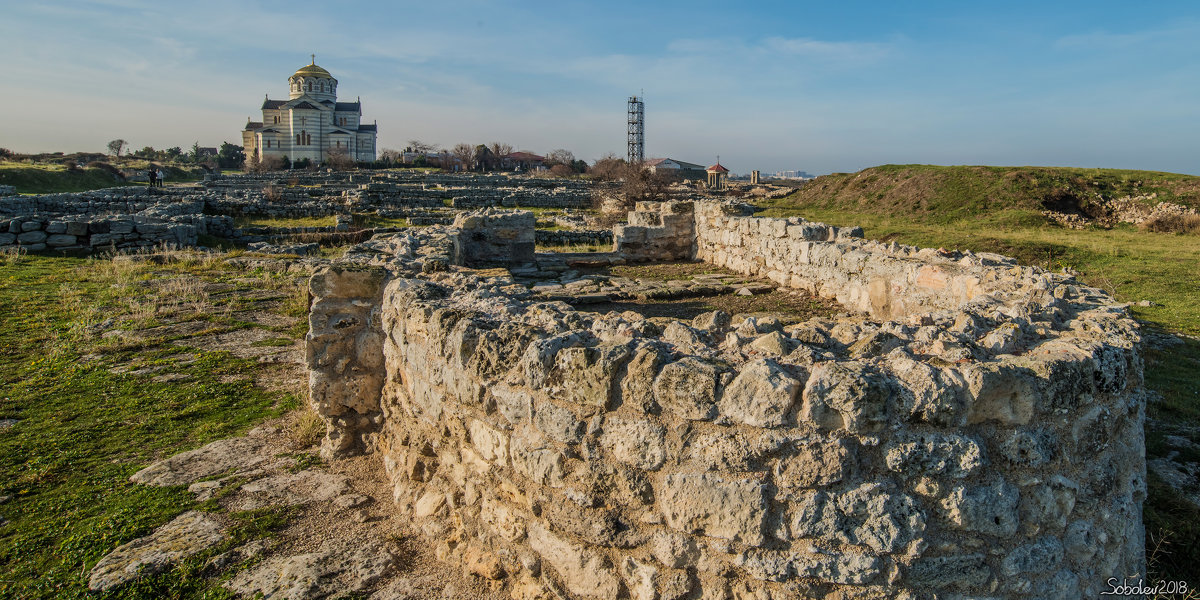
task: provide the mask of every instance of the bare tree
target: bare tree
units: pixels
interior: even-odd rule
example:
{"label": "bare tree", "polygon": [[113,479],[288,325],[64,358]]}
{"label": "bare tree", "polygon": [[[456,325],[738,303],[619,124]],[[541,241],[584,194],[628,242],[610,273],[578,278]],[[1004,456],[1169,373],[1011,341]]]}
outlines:
{"label": "bare tree", "polygon": [[343,147],[334,147],[327,150],[325,154],[325,162],[331,168],[337,171],[352,170],[356,165],[354,160],[350,155],[347,148]]}
{"label": "bare tree", "polygon": [[461,164],[463,170],[469,170],[473,169],[476,158],[476,147],[466,143],[459,143],[452,148],[452,153],[456,161]]}
{"label": "bare tree", "polygon": [[402,154],[400,151],[393,149],[383,149],[379,155],[379,160],[385,163],[394,164],[398,163],[400,161]]}
{"label": "bare tree", "polygon": [[561,149],[556,149],[547,154],[545,164],[552,166],[555,165],[565,165],[570,167],[575,160],[575,155],[571,151],[559,148]]}
{"label": "bare tree", "polygon": [[248,172],[255,173],[260,173],[280,170],[283,166],[283,159],[274,155],[268,155],[262,158],[255,153],[245,160],[245,168]]}
{"label": "bare tree", "polygon": [[107,151],[114,156],[118,157],[127,144],[126,140],[120,139],[115,139],[107,143]]}
{"label": "bare tree", "polygon": [[588,171],[594,178],[604,181],[609,181],[618,179],[622,176],[625,164],[624,160],[611,153],[609,153],[594,162],[593,166]]}
{"label": "bare tree", "polygon": [[510,144],[498,142],[492,142],[489,146],[489,148],[496,158],[500,159],[512,153],[514,147]]}
{"label": "bare tree", "polygon": [[418,154],[423,154],[427,155],[435,151],[437,145],[424,142],[423,141],[414,139],[407,142],[412,151]]}

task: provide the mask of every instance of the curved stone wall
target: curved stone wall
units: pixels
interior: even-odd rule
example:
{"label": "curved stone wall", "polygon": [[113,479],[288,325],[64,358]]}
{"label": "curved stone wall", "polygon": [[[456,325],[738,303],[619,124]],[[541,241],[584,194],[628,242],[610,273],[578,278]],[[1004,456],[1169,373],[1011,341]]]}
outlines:
{"label": "curved stone wall", "polygon": [[[582,314],[561,303],[536,303],[510,279],[448,268],[459,243],[453,230],[396,238],[351,256],[369,256],[375,267],[343,265],[314,275],[308,355],[313,403],[329,422],[328,453],[377,452],[392,479],[398,510],[409,511],[443,557],[526,598],[548,593],[584,598],[952,597],[1043,598],[1095,597],[1109,578],[1145,576],[1141,506],[1145,493],[1142,375],[1136,324],[1109,296],[1070,279],[996,258],[924,251],[854,239],[851,232],[799,221],[743,217],[711,204],[695,211],[695,250],[702,258],[835,297],[868,315],[782,327],[773,320],[730,322],[727,314],[709,313],[689,322],[650,322],[633,313]],[[929,285],[929,268],[945,274],[945,285]]]}

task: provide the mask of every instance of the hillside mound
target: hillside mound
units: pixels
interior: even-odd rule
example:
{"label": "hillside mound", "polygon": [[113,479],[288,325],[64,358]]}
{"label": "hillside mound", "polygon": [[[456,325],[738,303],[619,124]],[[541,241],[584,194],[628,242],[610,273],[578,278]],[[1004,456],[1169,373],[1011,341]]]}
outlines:
{"label": "hillside mound", "polygon": [[771,203],[770,207],[800,206],[892,215],[904,214],[927,222],[948,222],[972,216],[1006,210],[1075,214],[1086,219],[1101,218],[1111,202],[1120,200],[1152,207],[1164,202],[1200,209],[1200,177],[1163,172],[1055,167],[1015,167],[904,165],[883,165],[852,173],[836,173],[816,178],[785,198]]}

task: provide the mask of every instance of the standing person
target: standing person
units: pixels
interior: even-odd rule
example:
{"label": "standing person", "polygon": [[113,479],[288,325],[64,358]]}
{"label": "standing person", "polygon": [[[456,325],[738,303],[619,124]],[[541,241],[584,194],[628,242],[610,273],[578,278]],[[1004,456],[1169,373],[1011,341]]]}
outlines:
{"label": "standing person", "polygon": [[163,187],[163,183],[165,178],[165,174],[160,168],[157,173],[157,178],[158,187]]}
{"label": "standing person", "polygon": [[152,188],[156,186],[156,182],[157,174],[155,169],[152,167],[148,170],[147,174],[149,185]]}

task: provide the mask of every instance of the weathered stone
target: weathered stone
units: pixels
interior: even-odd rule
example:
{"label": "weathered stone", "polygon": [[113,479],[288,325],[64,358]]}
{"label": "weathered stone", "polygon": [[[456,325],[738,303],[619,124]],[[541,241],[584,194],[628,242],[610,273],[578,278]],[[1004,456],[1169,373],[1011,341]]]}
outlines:
{"label": "weathered stone", "polygon": [[687,357],[679,361],[668,364],[662,369],[654,383],[654,396],[659,405],[685,419],[694,420],[708,420],[715,417],[717,409],[716,405],[719,370],[715,365],[694,357]]}
{"label": "weathered stone", "polygon": [[930,476],[943,474],[956,478],[966,477],[980,467],[983,462],[982,451],[978,443],[968,437],[946,434],[931,433],[922,435],[910,434],[902,436],[887,448],[885,455],[886,464],[890,470],[910,476]]}
{"label": "weathered stone", "polygon": [[102,558],[91,571],[88,586],[92,591],[104,591],[137,578],[159,573],[177,562],[207,549],[221,542],[225,536],[223,527],[208,514],[196,511],[189,511],[177,517],[148,535],[120,546]]}
{"label": "weathered stone", "polygon": [[621,583],[608,559],[602,555],[581,545],[573,543],[553,533],[540,522],[534,521],[528,525],[529,546],[558,572],[565,586],[571,593],[583,596],[615,600],[621,590]]}
{"label": "weathered stone", "polygon": [[615,417],[611,417],[605,420],[601,443],[617,460],[641,469],[656,470],[662,466],[666,458],[665,429],[652,421],[644,420],[629,420]]}
{"label": "weathered stone", "polygon": [[132,475],[129,481],[146,485],[163,486],[184,485],[232,471],[251,469],[269,460],[270,456],[259,453],[265,448],[265,439],[258,437],[240,437],[219,440],[195,450],[184,452],[152,464]]}
{"label": "weathered stone", "polygon": [[1029,573],[1038,573],[1055,570],[1062,561],[1064,552],[1062,543],[1057,538],[1047,537],[1042,538],[1031,544],[1018,547],[1007,555],[1001,563],[1001,569],[1003,574],[1008,577]]}
{"label": "weathered stone", "polygon": [[730,327],[731,322],[731,317],[728,313],[718,310],[700,314],[693,318],[692,327],[706,331],[712,334],[719,333]]}
{"label": "weathered stone", "polygon": [[990,363],[979,365],[964,372],[969,391],[973,399],[968,417],[968,423],[978,423],[986,421],[995,421],[1007,425],[1022,425],[1028,423],[1032,417],[1034,407],[1037,401],[1037,391],[1030,376],[1019,368],[1004,364]]}
{"label": "weathered stone", "polygon": [[325,544],[319,551],[291,556],[272,557],[247,570],[237,573],[224,586],[237,594],[250,597],[260,594],[265,598],[278,598],[282,600],[303,600],[326,597],[335,594],[351,594],[367,590],[395,570],[395,558],[384,544],[375,540],[357,540],[351,545]]}
{"label": "weathered stone", "polygon": [[968,489],[960,486],[953,489],[942,503],[947,519],[958,528],[1003,537],[1011,536],[1016,533],[1019,521],[1017,511],[1019,496],[1017,488],[998,479],[989,486]]}
{"label": "weathered stone", "polygon": [[539,431],[551,439],[566,444],[578,443],[582,438],[584,423],[573,411],[548,401],[538,401],[534,413],[534,422]]}
{"label": "weathered stone", "polygon": [[883,573],[884,565],[879,557],[862,554],[838,554],[835,555],[797,556],[792,564],[797,577],[810,577],[837,584],[862,585],[872,583],[879,579]]}
{"label": "weathered stone", "polygon": [[251,510],[271,506],[305,504],[311,502],[323,502],[351,492],[347,477],[314,469],[309,469],[291,473],[283,473],[270,476],[247,483],[239,488],[240,494],[235,506],[240,510]]}
{"label": "weathered stone", "polygon": [[984,554],[969,554],[965,555],[936,557],[924,557],[914,561],[908,572],[909,579],[914,585],[938,589],[953,589],[966,590],[981,589],[988,581],[991,576],[991,570],[987,565]]}
{"label": "weathered stone", "polygon": [[626,366],[626,373],[620,384],[622,403],[630,404],[643,412],[651,412],[655,406],[654,393],[654,381],[661,369],[669,360],[666,352],[654,346],[645,346],[638,350]]}
{"label": "weathered stone", "polygon": [[891,491],[879,483],[866,483],[837,497],[838,510],[844,515],[843,524],[848,542],[856,544],[865,544],[880,553],[897,553],[910,544],[920,540],[925,530],[925,517],[916,502],[905,494]]}
{"label": "weathered stone", "polygon": [[765,539],[763,531],[767,505],[765,486],[754,480],[730,479],[708,474],[671,474],[664,477],[657,493],[659,507],[668,525],[678,530],[689,533],[700,532],[708,536],[739,541],[751,545],[761,545]]}
{"label": "weathered stone", "polygon": [[843,363],[826,362],[815,365],[803,391],[803,402],[800,418],[827,430],[844,429],[852,433],[867,433],[877,431],[882,428],[887,419],[887,407],[888,391],[884,383],[875,375],[868,372],[862,364],[853,362]]}
{"label": "weathered stone", "polygon": [[760,359],[747,364],[726,388],[718,404],[721,414],[741,423],[756,427],[778,427],[788,422],[788,414],[801,388],[801,381],[787,373],[776,362],[766,359]]}
{"label": "weathered stone", "polygon": [[852,459],[844,441],[835,439],[804,442],[798,442],[794,454],[779,460],[776,464],[774,471],[776,484],[784,491],[794,491],[800,488],[823,486],[841,481],[852,467]]}
{"label": "weathered stone", "polygon": [[654,533],[651,543],[651,552],[657,560],[667,567],[677,569],[684,569],[695,565],[701,554],[694,540],[690,537],[668,531]]}
{"label": "weathered stone", "polygon": [[618,370],[630,359],[629,346],[622,344],[603,344],[596,347],[571,347],[560,350],[557,356],[555,368],[563,387],[565,399],[576,403],[604,408],[609,408],[613,390],[613,382]]}

